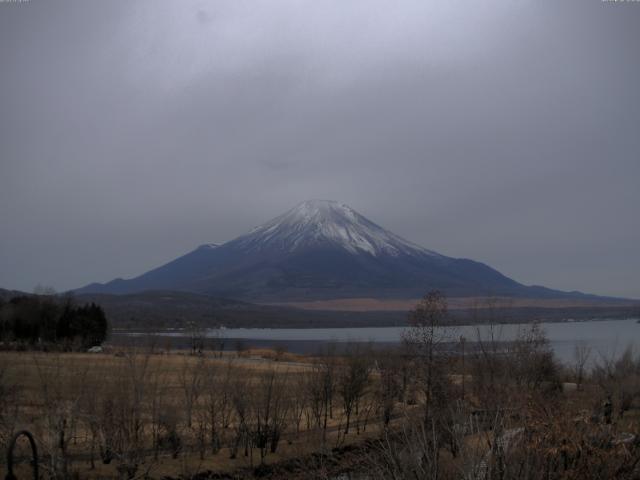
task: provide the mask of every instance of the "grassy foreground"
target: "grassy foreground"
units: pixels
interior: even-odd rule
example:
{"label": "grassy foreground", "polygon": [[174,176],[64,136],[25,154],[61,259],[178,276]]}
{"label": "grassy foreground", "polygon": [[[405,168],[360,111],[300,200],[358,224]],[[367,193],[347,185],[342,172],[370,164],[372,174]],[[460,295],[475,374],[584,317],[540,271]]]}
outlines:
{"label": "grassy foreground", "polygon": [[[310,358],[275,351],[213,352],[163,351],[153,346],[145,349],[120,348],[94,354],[84,353],[0,352],[0,445],[4,451],[13,433],[24,428],[35,434],[40,452],[41,478],[279,478],[332,479],[345,472],[369,479],[552,479],[638,478],[640,474],[640,358],[630,350],[616,359],[600,359],[588,370],[589,350],[578,348],[573,365],[558,366],[542,332],[534,326],[514,343],[490,341],[452,355],[440,350],[433,331],[423,325],[413,329],[404,347],[394,351],[372,351],[361,345]],[[16,469],[19,478],[29,478],[26,443],[22,440],[16,452],[22,463]]]}

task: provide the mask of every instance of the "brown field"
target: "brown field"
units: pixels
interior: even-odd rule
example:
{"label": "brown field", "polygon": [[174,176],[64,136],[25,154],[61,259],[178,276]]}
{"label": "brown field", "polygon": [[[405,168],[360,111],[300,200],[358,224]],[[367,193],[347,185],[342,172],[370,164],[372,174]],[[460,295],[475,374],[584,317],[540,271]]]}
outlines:
{"label": "brown field", "polygon": [[[331,449],[353,443],[359,443],[380,430],[374,424],[371,400],[367,404],[367,419],[361,414],[352,417],[350,433],[344,434],[344,416],[336,399],[325,429],[315,424],[309,406],[300,406],[306,412],[297,412],[299,425],[295,426],[293,401],[299,398],[307,378],[313,374],[316,359],[267,350],[249,350],[240,354],[190,355],[181,351],[161,354],[120,350],[103,354],[11,352],[0,352],[3,411],[0,421],[0,438],[4,450],[11,432],[26,429],[35,434],[41,454],[42,470],[49,476],[59,475],[63,471],[85,478],[128,478],[123,470],[127,465],[136,463],[136,476],[169,477],[190,476],[202,471],[229,473],[303,457],[319,449]],[[231,445],[237,440],[238,408],[250,410],[246,424],[254,427],[260,415],[281,415],[282,432],[276,453],[268,449],[262,456],[254,444],[243,450],[244,438],[235,457],[231,458]],[[165,445],[157,446],[167,432],[166,423],[180,438],[179,454]],[[208,439],[212,420],[220,430],[220,447],[215,454]],[[101,442],[103,448],[111,442],[117,451],[109,464],[102,463],[99,452]],[[211,420],[209,407],[214,403],[219,412],[224,409],[229,416],[226,427],[221,419]],[[265,406],[262,392],[271,387],[271,401],[280,405]],[[18,471],[26,473],[27,465],[21,465]],[[20,452],[25,455],[26,447],[20,446]],[[60,437],[64,437],[64,447],[60,446]],[[244,399],[245,407],[236,405]]]}
{"label": "brown field", "polygon": [[[596,307],[626,307],[634,305],[634,301],[620,300],[610,300],[606,301],[589,299],[545,299],[496,297],[492,298],[482,297],[447,298],[450,310],[465,309],[488,309],[537,307],[542,308],[573,308]],[[341,311],[363,312],[370,311],[408,311],[414,308],[420,299],[416,298],[409,299],[349,298],[300,302],[274,303],[270,305],[289,306],[308,310]]]}
{"label": "brown field", "polygon": [[[108,349],[103,353],[0,352],[0,447],[5,450],[13,433],[25,428],[35,435],[40,453],[41,479],[114,478],[125,480],[148,478],[207,478],[336,479],[342,472],[363,473],[371,480],[439,477],[445,480],[497,478],[562,479],[637,478],[640,473],[640,357],[627,353],[619,359],[603,360],[592,373],[583,369],[587,351],[577,352],[575,364],[563,367],[556,364],[542,332],[535,328],[505,349],[489,342],[466,356],[432,356],[438,342],[427,325],[411,330],[415,336],[401,350],[382,352],[355,345],[340,355],[309,357],[268,350],[218,353],[214,352],[161,351],[151,345],[144,349]],[[17,478],[29,478],[26,443],[19,442]]]}

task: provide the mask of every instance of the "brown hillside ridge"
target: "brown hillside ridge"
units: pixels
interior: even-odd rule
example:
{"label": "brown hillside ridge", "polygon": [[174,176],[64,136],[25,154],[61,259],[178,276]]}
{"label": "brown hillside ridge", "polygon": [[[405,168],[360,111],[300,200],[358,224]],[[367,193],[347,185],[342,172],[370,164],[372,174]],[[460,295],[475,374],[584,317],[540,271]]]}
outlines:
{"label": "brown hillside ridge", "polygon": [[[545,299],[533,298],[519,298],[497,297],[493,298],[481,297],[456,297],[448,299],[449,309],[478,309],[501,308],[525,308],[529,307],[548,308],[612,307],[625,307],[633,305],[634,301],[624,300],[615,300],[605,301],[601,299],[567,298]],[[420,299],[415,298],[407,299],[348,298],[339,299],[321,300],[302,302],[280,302],[264,304],[275,306],[286,306],[310,310],[339,311],[410,311]]]}

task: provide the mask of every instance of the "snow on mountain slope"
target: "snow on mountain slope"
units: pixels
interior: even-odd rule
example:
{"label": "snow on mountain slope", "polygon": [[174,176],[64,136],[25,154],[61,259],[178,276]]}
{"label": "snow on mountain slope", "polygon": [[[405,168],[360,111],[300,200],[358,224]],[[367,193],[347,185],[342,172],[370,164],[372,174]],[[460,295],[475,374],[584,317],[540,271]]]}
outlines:
{"label": "snow on mountain slope", "polygon": [[403,239],[367,219],[343,203],[326,200],[310,200],[300,204],[284,214],[254,229],[249,233],[232,242],[241,249],[256,251],[274,249],[289,253],[326,245],[338,246],[351,253],[367,253],[374,256],[383,255],[436,256],[440,255]]}
{"label": "snow on mountain slope", "polygon": [[254,229],[249,233],[220,245],[206,244],[174,260],[132,279],[119,279],[103,284],[92,284],[76,291],[80,293],[132,293],[153,290],[174,290],[201,293],[251,301],[271,302],[289,300],[295,301],[344,298],[416,298],[432,289],[439,289],[451,296],[497,295],[565,298],[574,294],[523,285],[484,264],[467,259],[446,257],[407,241],[372,222],[344,204],[333,201],[311,200],[302,203],[280,216]]}

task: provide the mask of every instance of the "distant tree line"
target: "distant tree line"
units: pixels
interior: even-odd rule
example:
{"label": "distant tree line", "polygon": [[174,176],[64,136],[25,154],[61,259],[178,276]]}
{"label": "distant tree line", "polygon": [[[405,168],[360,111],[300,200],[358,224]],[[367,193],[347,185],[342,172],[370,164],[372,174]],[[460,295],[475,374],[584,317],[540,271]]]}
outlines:
{"label": "distant tree line", "polygon": [[106,338],[108,330],[108,321],[102,308],[94,303],[83,305],[77,305],[71,297],[60,298],[52,295],[20,295],[12,298],[7,301],[0,300],[0,341],[6,344],[14,344],[20,346],[58,346],[65,350],[84,349],[101,344]]}

